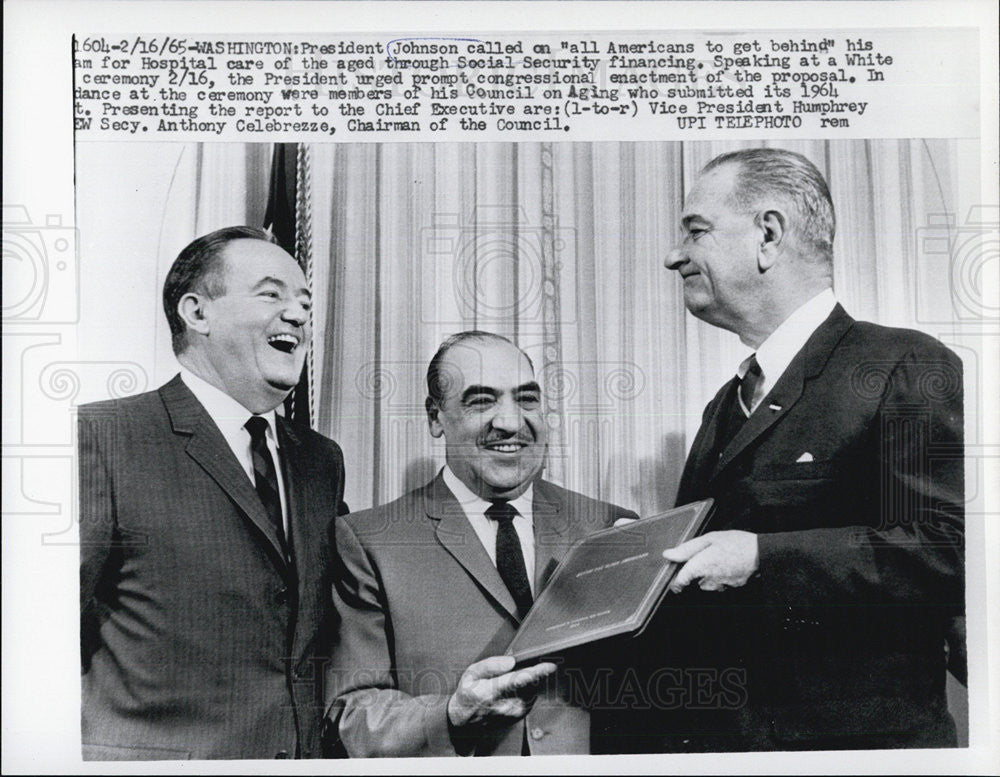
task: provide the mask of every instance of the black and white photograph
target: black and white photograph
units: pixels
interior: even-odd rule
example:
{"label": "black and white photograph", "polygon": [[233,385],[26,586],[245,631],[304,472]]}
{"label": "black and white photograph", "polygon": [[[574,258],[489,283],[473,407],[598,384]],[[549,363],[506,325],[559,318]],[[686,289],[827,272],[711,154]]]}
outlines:
{"label": "black and white photograph", "polygon": [[[18,115],[4,139],[4,771],[135,773],[136,769],[303,773],[369,770],[656,772],[994,772],[998,765],[995,658],[997,427],[998,243],[996,33],[984,4],[936,32],[916,4],[867,2],[838,20],[832,4],[737,3],[356,3],[343,30],[330,4],[237,2],[194,14],[186,3],[96,3],[93,20],[75,10],[46,33],[21,2],[13,19],[62,57],[50,88],[63,102],[43,109],[59,123],[50,149]],[[27,43],[17,45],[5,81],[5,104],[27,110]],[[502,7],[524,7],[532,21],[512,26]],[[51,157],[37,175],[18,147]],[[731,10],[731,25],[697,11]],[[612,6],[630,23],[607,23]]]}

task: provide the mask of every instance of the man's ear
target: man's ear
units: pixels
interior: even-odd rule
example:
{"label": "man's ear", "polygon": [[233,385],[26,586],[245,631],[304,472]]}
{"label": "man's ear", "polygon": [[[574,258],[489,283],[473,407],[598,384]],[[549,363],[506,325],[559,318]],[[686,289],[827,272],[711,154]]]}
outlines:
{"label": "man's ear", "polygon": [[425,407],[428,419],[429,429],[431,436],[435,438],[439,438],[443,435],[444,430],[439,418],[439,409],[436,403],[430,396],[425,401]]}
{"label": "man's ear", "polygon": [[207,299],[201,295],[190,291],[180,299],[177,310],[180,317],[185,323],[187,328],[203,335],[208,335],[210,329],[205,308]]}
{"label": "man's ear", "polygon": [[787,232],[788,222],[786,214],[782,210],[773,209],[764,211],[758,215],[758,225],[761,231],[761,241],[757,254],[758,268],[761,273],[766,272],[775,264],[782,250],[782,244]]}

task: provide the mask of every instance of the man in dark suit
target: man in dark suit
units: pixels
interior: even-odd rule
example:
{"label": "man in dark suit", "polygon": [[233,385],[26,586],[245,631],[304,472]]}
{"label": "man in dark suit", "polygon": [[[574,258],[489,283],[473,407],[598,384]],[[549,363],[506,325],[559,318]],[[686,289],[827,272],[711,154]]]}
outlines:
{"label": "man in dark suit", "polygon": [[513,658],[502,655],[531,603],[571,544],[586,534],[635,515],[629,511],[570,492],[540,478],[546,450],[541,392],[528,357],[507,339],[486,332],[466,332],[447,339],[429,364],[426,407],[431,435],[446,438],[446,466],[432,482],[387,505],[339,519],[336,534],[339,563],[334,600],[343,619],[329,673],[330,714],[346,754],[353,756],[417,756],[588,753],[592,745],[587,690],[573,681],[583,679],[583,666],[545,662],[515,672]]}
{"label": "man in dark suit", "polygon": [[685,304],[694,316],[736,333],[753,352],[707,407],[682,475],[677,503],[712,497],[718,506],[705,534],[663,554],[684,564],[671,587],[680,594],[661,613],[670,626],[670,650],[659,658],[683,667],[737,668],[746,685],[731,709],[681,709],[665,724],[666,749],[818,749],[955,746],[955,729],[945,703],[945,626],[964,606],[964,555],[962,365],[953,352],[925,334],[852,320],[832,293],[833,207],[825,180],[805,157],[780,149],[755,149],[723,155],[704,168],[687,197],[682,222],[684,238],[665,263],[682,276]]}
{"label": "man in dark suit", "polygon": [[344,476],[342,453],[335,443],[274,413],[300,378],[310,331],[310,293],[299,265],[262,230],[235,226],[198,238],[181,252],[165,280],[163,298],[181,373],[157,391],[79,408],[81,572],[82,732],[84,759],[282,758],[318,756],[322,718],[321,675],[335,623],[329,592],[332,547],[328,531],[342,499]]}

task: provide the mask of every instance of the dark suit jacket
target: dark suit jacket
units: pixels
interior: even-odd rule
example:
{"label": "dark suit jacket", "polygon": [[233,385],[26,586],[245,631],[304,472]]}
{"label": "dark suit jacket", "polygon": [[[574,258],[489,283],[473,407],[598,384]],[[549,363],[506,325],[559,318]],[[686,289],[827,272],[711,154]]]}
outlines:
{"label": "dark suit jacket", "polygon": [[[439,475],[432,483],[384,506],[338,519],[336,532],[339,566],[335,589],[336,606],[343,619],[329,674],[328,699],[342,745],[349,756],[440,756],[457,754],[448,731],[446,704],[463,671],[476,660],[504,653],[519,623],[513,600],[459,504]],[[589,752],[589,715],[571,689],[566,670],[541,693],[525,721],[484,735],[464,745],[476,755],[520,755],[526,727],[532,754]],[[537,480],[533,491],[533,518],[536,554],[534,578],[538,592],[569,547],[584,534],[611,526],[618,518],[636,518],[634,513]]]}
{"label": "dark suit jacket", "polygon": [[[673,624],[671,661],[682,667],[706,667],[739,673],[741,692],[716,698],[715,709],[678,709],[668,729],[667,749],[781,749],[955,745],[954,727],[945,705],[945,624],[964,609],[964,534],[962,366],[956,355],[930,336],[855,321],[838,304],[720,456],[713,445],[726,385],[707,407],[682,476],[677,503],[713,496],[717,509],[705,531],[739,529],[759,534],[759,572],[745,587],[720,593],[691,590],[669,601],[661,616]],[[680,622],[687,640],[677,640]]]}
{"label": "dark suit jacket", "polygon": [[259,758],[318,756],[322,709],[320,683],[335,618],[329,594],[331,543],[328,532],[342,499],[344,476],[342,454],[335,442],[277,418],[294,557],[292,566],[285,562],[276,535],[253,486],[213,421],[178,376],[156,392],[82,406],[79,415],[81,526],[81,633],[83,672],[83,754],[86,759]]}

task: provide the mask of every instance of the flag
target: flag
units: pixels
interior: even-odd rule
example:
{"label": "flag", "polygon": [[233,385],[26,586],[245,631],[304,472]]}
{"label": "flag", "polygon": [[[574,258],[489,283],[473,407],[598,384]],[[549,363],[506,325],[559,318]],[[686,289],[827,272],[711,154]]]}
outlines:
{"label": "flag", "polygon": [[[302,258],[295,255],[296,243],[297,162],[298,148],[296,143],[276,143],[274,147],[268,201],[263,225],[275,238],[280,246],[302,263]],[[285,400],[285,416],[290,420],[310,426],[308,360],[304,365],[300,382]],[[301,269],[306,272],[304,265]]]}

